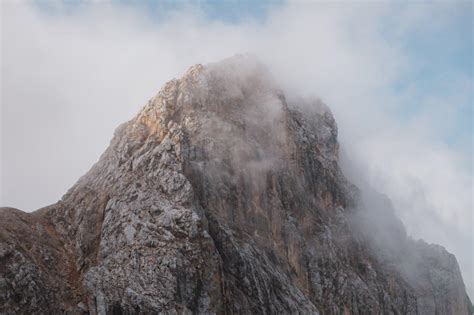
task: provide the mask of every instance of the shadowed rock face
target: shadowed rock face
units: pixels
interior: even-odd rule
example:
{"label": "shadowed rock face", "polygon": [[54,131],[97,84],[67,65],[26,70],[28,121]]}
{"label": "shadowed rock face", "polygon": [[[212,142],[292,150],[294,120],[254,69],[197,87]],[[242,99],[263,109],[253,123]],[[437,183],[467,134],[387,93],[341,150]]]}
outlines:
{"label": "shadowed rock face", "polygon": [[409,240],[400,222],[394,217],[386,198],[372,191],[370,212],[357,188],[346,180],[338,165],[337,127],[329,109],[318,100],[287,101],[264,67],[251,56],[238,56],[215,64],[192,66],[181,79],[168,82],[137,116],[117,129],[110,145],[93,168],[72,187],[58,203],[29,214],[10,208],[0,209],[0,313],[141,314],[159,313],[176,314],[472,314],[472,308],[455,258],[441,247]]}

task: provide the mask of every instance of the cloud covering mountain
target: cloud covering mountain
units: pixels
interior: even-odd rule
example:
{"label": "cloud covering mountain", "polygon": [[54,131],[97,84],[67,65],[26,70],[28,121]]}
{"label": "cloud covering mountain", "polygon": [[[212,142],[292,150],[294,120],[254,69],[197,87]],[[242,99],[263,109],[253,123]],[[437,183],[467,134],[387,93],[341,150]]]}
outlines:
{"label": "cloud covering mountain", "polygon": [[[108,142],[117,124],[128,119],[167,79],[183,72],[189,64],[210,62],[241,52],[253,52],[269,65],[287,95],[316,95],[330,105],[338,122],[342,149],[368,183],[391,197],[396,210],[412,236],[443,245],[458,258],[469,293],[473,296],[472,184],[472,61],[463,64],[463,40],[472,54],[472,29],[461,21],[472,21],[472,3],[408,4],[314,4],[290,3],[272,6],[261,16],[246,16],[234,21],[209,17],[205,8],[188,5],[168,8],[156,15],[141,7],[108,3],[93,3],[71,7],[53,2],[48,8],[32,3],[3,2],[2,7],[1,205],[30,210],[55,202],[68,187],[96,161]],[[421,49],[414,49],[417,43],[426,44]]]}

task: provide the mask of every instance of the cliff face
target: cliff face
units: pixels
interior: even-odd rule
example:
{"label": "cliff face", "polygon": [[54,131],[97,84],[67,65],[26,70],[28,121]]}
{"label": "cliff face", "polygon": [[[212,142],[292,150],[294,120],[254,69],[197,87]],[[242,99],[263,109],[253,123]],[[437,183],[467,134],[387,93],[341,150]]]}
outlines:
{"label": "cliff face", "polygon": [[471,314],[472,310],[455,257],[440,247],[410,240],[384,197],[372,192],[370,209],[357,188],[346,180],[338,165],[337,127],[329,109],[318,100],[287,101],[264,67],[251,57],[239,56],[215,64],[192,66],[181,79],[168,82],[137,116],[117,129],[110,145],[93,168],[72,187],[58,203],[29,214],[10,208],[0,209],[0,313],[143,314],[157,313],[174,314],[381,314]]}

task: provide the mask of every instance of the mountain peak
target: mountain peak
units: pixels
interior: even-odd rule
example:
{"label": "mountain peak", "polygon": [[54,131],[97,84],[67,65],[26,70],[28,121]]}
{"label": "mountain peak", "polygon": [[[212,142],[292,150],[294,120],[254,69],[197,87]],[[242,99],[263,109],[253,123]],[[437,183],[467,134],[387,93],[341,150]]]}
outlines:
{"label": "mountain peak", "polygon": [[30,214],[11,209],[0,210],[0,313],[135,314],[165,313],[176,314],[324,314],[341,313],[468,314],[472,311],[457,264],[454,259],[443,251],[409,239],[399,221],[384,207],[384,227],[377,227],[366,213],[358,189],[347,180],[339,167],[336,123],[329,110],[320,100],[297,99],[288,101],[266,67],[252,56],[239,55],[220,62],[193,66],[180,78],[167,82],[133,119],[118,128],[109,146],[96,164],[55,204]]}

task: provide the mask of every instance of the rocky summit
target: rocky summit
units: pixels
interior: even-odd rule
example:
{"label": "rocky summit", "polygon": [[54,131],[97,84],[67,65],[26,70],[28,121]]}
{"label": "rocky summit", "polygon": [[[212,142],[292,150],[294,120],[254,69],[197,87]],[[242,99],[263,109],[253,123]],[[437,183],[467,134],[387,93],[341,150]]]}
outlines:
{"label": "rocky summit", "polygon": [[57,203],[30,213],[11,208],[0,208],[0,314],[473,314],[456,258],[441,247],[410,239],[390,208],[390,200],[374,191],[365,194],[345,178],[339,164],[336,123],[328,107],[317,99],[287,99],[266,68],[255,57],[243,55],[212,64],[192,66],[182,78],[169,81],[143,108],[136,117],[118,127],[110,144],[97,163]]}

